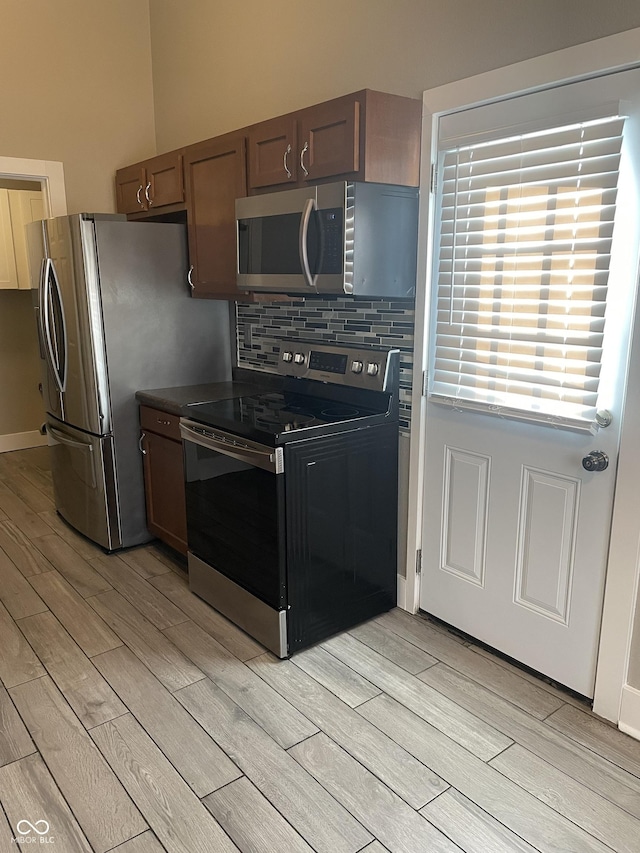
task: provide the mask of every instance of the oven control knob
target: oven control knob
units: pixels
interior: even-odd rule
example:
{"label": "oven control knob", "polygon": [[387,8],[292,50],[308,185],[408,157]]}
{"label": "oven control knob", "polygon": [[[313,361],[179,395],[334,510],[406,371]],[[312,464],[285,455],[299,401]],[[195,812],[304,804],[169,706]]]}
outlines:
{"label": "oven control knob", "polygon": [[376,376],[379,371],[379,366],[377,363],[369,362],[367,365],[367,374],[370,376]]}
{"label": "oven control knob", "polygon": [[305,363],[305,355],[302,353],[296,353],[294,357],[294,360],[295,364],[300,365]]}
{"label": "oven control knob", "polygon": [[363,368],[363,362],[361,361],[354,360],[351,365],[351,371],[356,374],[358,374],[362,372]]}
{"label": "oven control knob", "polygon": [[282,361],[288,363],[292,361],[293,357],[293,355],[291,351],[283,351],[282,356]]}

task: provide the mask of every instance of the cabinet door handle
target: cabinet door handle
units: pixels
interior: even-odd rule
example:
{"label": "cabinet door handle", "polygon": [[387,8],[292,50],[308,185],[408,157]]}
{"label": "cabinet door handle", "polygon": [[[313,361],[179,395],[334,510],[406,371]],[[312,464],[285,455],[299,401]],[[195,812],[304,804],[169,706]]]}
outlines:
{"label": "cabinet door handle", "polygon": [[145,438],[146,438],[146,435],[143,431],[140,436],[139,443],[139,449],[142,455],[147,455],[147,451],[143,448],[142,444]]}
{"label": "cabinet door handle", "polygon": [[150,192],[151,182],[149,181],[146,186],[145,189],[145,196],[148,203],[149,207],[153,205],[153,201],[150,196]]}
{"label": "cabinet door handle", "polygon": [[288,144],[283,156],[283,166],[288,178],[292,178],[292,173],[288,167],[287,162],[288,155],[290,154],[292,149],[290,144]]}
{"label": "cabinet door handle", "polygon": [[144,208],[144,204],[141,199],[141,193],[143,189],[143,185],[141,184],[138,189],[136,194],[136,198],[139,205],[143,208]]}
{"label": "cabinet door handle", "polygon": [[192,292],[194,291],[195,286],[193,281],[192,276],[194,269],[194,265],[191,265],[188,271],[188,272],[187,278],[188,284]]}
{"label": "cabinet door handle", "polygon": [[304,156],[308,149],[308,141],[306,141],[302,149],[300,156],[300,164],[305,176],[308,176],[309,172],[304,163]]}

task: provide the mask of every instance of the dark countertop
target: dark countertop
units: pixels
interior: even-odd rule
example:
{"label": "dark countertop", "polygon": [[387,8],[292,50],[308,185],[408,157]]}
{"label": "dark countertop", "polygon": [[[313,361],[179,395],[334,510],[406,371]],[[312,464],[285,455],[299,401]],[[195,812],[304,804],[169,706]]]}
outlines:
{"label": "dark countertop", "polygon": [[229,381],[223,382],[149,390],[143,390],[136,392],[136,399],[142,404],[171,414],[180,415],[183,407],[194,403],[207,402],[254,393],[260,390],[260,386],[243,382],[236,382]]}
{"label": "dark countertop", "polygon": [[178,415],[182,414],[183,407],[196,403],[209,402],[262,392],[267,388],[272,388],[277,383],[281,383],[281,378],[273,375],[244,369],[236,380],[167,388],[144,390],[136,391],[136,399],[142,404],[171,414]]}

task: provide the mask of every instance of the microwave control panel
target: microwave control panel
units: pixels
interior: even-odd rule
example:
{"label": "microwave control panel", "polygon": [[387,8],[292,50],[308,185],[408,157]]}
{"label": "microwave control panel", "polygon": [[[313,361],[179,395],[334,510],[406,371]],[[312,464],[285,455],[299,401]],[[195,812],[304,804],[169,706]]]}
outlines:
{"label": "microwave control panel", "polygon": [[318,209],[317,214],[319,222],[319,236],[320,248],[319,257],[320,261],[318,273],[323,274],[341,274],[343,270],[344,254],[344,237],[343,212],[340,208]]}

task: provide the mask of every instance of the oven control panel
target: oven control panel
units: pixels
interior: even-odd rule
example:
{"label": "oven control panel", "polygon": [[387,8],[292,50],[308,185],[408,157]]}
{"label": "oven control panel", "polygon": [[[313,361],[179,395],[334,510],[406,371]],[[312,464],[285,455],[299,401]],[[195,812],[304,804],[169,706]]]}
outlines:
{"label": "oven control panel", "polygon": [[335,345],[319,345],[296,341],[289,343],[283,343],[279,352],[278,370],[281,375],[300,377],[337,384],[383,391],[392,390],[388,387],[389,379],[389,363],[392,355],[399,350],[366,348]]}

